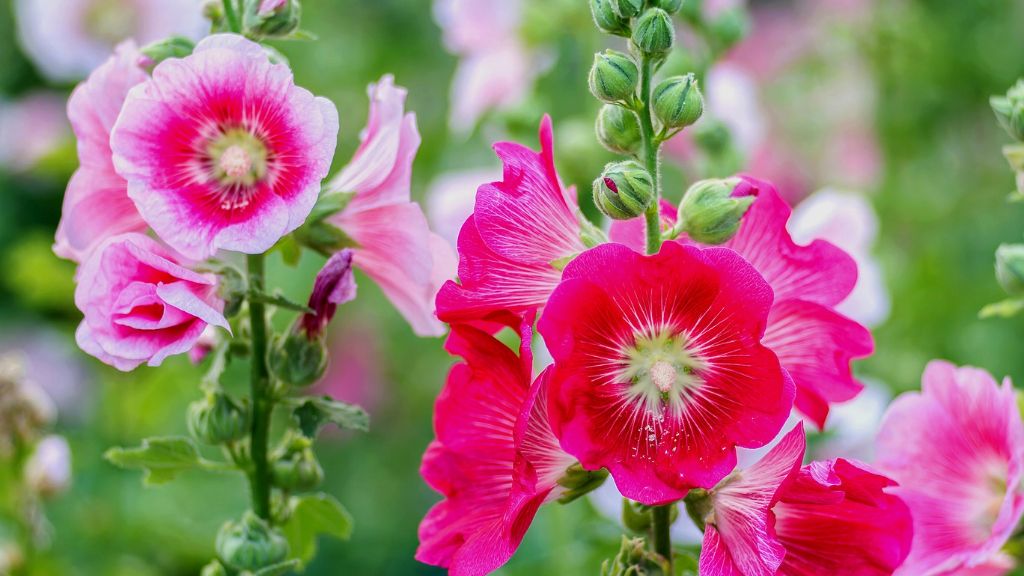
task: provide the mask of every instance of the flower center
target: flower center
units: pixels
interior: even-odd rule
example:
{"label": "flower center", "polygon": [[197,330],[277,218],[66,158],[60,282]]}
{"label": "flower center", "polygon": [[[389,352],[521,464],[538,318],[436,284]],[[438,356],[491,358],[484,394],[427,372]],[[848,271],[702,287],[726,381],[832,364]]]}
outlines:
{"label": "flower center", "polygon": [[677,415],[683,411],[688,400],[703,383],[700,373],[708,368],[707,362],[694,352],[692,342],[686,334],[674,334],[666,329],[652,335],[636,334],[634,345],[622,348],[623,362],[615,381],[628,385],[626,393],[630,400],[641,403],[651,412],[659,415],[666,409]]}
{"label": "flower center", "polygon": [[249,173],[252,167],[252,159],[246,149],[238,145],[231,145],[224,151],[219,160],[219,168],[228,177],[234,179],[240,179]]}
{"label": "flower center", "polygon": [[253,186],[264,179],[267,174],[268,162],[266,146],[255,136],[244,129],[232,129],[226,131],[211,141],[207,150],[213,175],[223,186],[230,188]]}
{"label": "flower center", "polygon": [[652,381],[662,393],[667,393],[671,391],[677,379],[677,371],[673,365],[665,361],[659,360],[654,363],[650,370],[650,377]]}

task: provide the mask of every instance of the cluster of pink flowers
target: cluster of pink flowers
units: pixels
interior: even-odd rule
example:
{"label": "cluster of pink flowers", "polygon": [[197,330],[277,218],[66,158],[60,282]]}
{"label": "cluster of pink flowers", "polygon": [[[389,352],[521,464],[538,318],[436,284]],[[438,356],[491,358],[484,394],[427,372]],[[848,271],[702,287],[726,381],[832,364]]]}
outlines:
{"label": "cluster of pink flowers", "polygon": [[[447,282],[437,296],[437,315],[452,326],[446,349],[463,360],[453,367],[434,411],[436,439],[425,453],[421,474],[444,498],[421,523],[418,559],[462,576],[488,574],[511,558],[539,506],[565,495],[569,467],[608,471],[624,497],[651,506],[702,497],[704,538],[700,574],[745,576],[800,575],[967,574],[960,569],[1007,565],[998,551],[1020,518],[1020,418],[1008,384],[1001,390],[985,375],[939,364],[928,369],[924,396],[899,399],[884,423],[877,466],[842,458],[806,464],[803,425],[781,435],[794,410],[818,428],[825,428],[831,405],[853,399],[863,388],[851,372],[851,362],[873,352],[872,338],[867,328],[836,310],[857,284],[855,259],[824,239],[798,245],[787,231],[792,210],[770,184],[745,177],[735,179],[734,195],[755,197],[735,237],[721,247],[705,247],[684,236],[664,244],[658,254],[644,255],[642,221],[615,222],[606,243],[585,242],[574,190],[563,186],[554,167],[551,121],[545,117],[540,130],[541,152],[506,142],[494,147],[504,166],[503,180],[479,186],[474,210],[459,233],[459,280]],[[535,325],[554,362],[534,378],[532,348]],[[778,443],[755,465],[737,469],[737,448],[763,447]],[[519,354],[493,336],[506,327],[519,333]],[[674,226],[676,210],[664,203],[662,229]],[[951,409],[956,402],[970,406],[970,415]]]}
{"label": "cluster of pink flowers", "polygon": [[[67,109],[78,143],[80,166],[69,184],[54,248],[57,254],[78,263],[76,302],[85,317],[76,335],[81,348],[123,371],[143,364],[158,365],[169,355],[189,352],[209,326],[228,327],[215,275],[203,272],[201,262],[223,251],[262,254],[304,223],[316,203],[335,154],[339,114],[331,102],[295,85],[288,66],[272,62],[262,47],[238,35],[220,34],[203,39],[190,56],[165,60],[147,74],[135,44],[127,41],[73,93]],[[336,223],[357,243],[349,259],[378,281],[419,333],[438,333],[442,325],[428,313],[442,280],[454,275],[454,257],[443,241],[430,234],[420,207],[410,202],[410,170],[419,142],[414,115],[404,113],[404,93],[387,77],[371,90],[370,122],[355,158],[331,185],[353,196]]]}

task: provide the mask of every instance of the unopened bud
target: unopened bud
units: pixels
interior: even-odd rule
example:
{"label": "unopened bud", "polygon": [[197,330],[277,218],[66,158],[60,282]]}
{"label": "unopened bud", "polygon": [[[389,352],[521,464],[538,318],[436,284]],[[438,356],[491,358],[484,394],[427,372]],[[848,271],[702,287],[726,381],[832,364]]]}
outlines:
{"label": "unopened bud", "polygon": [[314,489],[323,481],[324,473],[312,449],[310,439],[297,435],[286,440],[285,446],[276,453],[272,468],[272,476],[274,485],[289,491],[305,491]]}
{"label": "unopened bud", "polygon": [[601,144],[610,151],[622,154],[633,154],[638,150],[641,144],[641,133],[638,118],[634,112],[620,106],[612,104],[606,104],[601,110],[598,116],[596,128],[597,135]]}
{"label": "unopened bud", "polygon": [[671,574],[668,562],[656,553],[649,550],[644,538],[631,538],[623,536],[619,552],[612,558],[602,564],[601,576],[643,576],[649,574]]}
{"label": "unopened bud", "polygon": [[621,18],[616,11],[614,5],[615,0],[590,0],[590,6],[594,21],[598,28],[607,33],[623,36],[629,36],[629,24],[628,19]]}
{"label": "unopened bud", "polygon": [[594,183],[594,201],[598,208],[610,218],[618,220],[627,220],[643,214],[654,200],[653,179],[648,171],[636,161],[627,161],[608,164],[603,173]]}
{"label": "unopened bud", "polygon": [[659,8],[653,8],[644,13],[637,21],[633,29],[631,38],[634,45],[642,52],[647,55],[662,56],[671,50],[674,42],[675,32],[670,15],[665,11]]}
{"label": "unopened bud", "polygon": [[624,19],[630,19],[636,17],[642,12],[644,5],[644,0],[613,0],[614,8],[617,14]]}
{"label": "unopened bud", "polygon": [[733,8],[723,11],[710,25],[710,30],[720,49],[727,49],[733,46],[741,40],[747,35],[750,25],[748,16],[744,8]]}
{"label": "unopened bud", "polygon": [[200,576],[228,576],[228,572],[220,562],[215,560],[205,566],[201,571]]}
{"label": "unopened bud", "polygon": [[219,390],[207,393],[203,399],[192,403],[189,407],[187,423],[191,434],[198,440],[210,445],[218,445],[225,444],[244,438],[248,435],[250,426],[249,411],[225,393]]}
{"label": "unopened bud", "polygon": [[1024,295],[1024,244],[1003,244],[996,250],[996,275],[1001,286],[1010,296],[1019,296]]}
{"label": "unopened bud", "polygon": [[206,0],[202,6],[202,13],[204,17],[210,21],[214,29],[218,28],[223,25],[224,19],[224,9],[223,0]]}
{"label": "unopened bud", "polygon": [[221,529],[216,538],[217,555],[225,565],[239,571],[247,570],[254,571],[279,563],[287,557],[289,550],[288,544],[284,537],[267,523],[250,511],[245,513],[242,519],[236,522],[228,522]]}
{"label": "unopened bud", "polygon": [[638,533],[645,533],[651,528],[652,518],[649,508],[636,502],[623,498],[622,517],[624,526],[631,531]]}
{"label": "unopened bud", "polygon": [[610,50],[596,54],[589,76],[590,89],[593,95],[604,102],[612,103],[632,100],[635,94],[639,78],[639,71],[634,61],[626,54]]}
{"label": "unopened bud", "polygon": [[38,443],[32,455],[25,465],[24,472],[26,485],[36,494],[43,498],[52,498],[66,491],[71,483],[71,452],[67,442],[62,436],[52,435],[44,438]]}
{"label": "unopened bud", "polygon": [[685,76],[676,76],[668,78],[657,85],[654,91],[654,112],[664,127],[669,128],[682,128],[696,123],[703,113],[704,106],[703,97],[699,89],[697,81],[693,73]]}
{"label": "unopened bud", "polygon": [[732,193],[738,183],[738,179],[711,179],[695,183],[686,193],[679,207],[678,216],[685,232],[695,241],[712,245],[725,243],[735,235],[739,228],[743,216],[754,201],[754,196],[733,197]]}
{"label": "unopened bud", "polygon": [[603,485],[609,474],[606,469],[590,470],[584,469],[581,464],[577,463],[567,468],[557,483],[564,489],[558,501],[562,504],[571,502],[589,493]]}
{"label": "unopened bud", "polygon": [[250,36],[262,38],[287,36],[299,28],[301,17],[301,6],[298,0],[245,0],[245,6],[243,14],[243,27]]}
{"label": "unopened bud", "polygon": [[328,354],[325,343],[322,338],[309,339],[304,333],[295,330],[291,330],[284,335],[277,337],[269,356],[269,364],[271,372],[281,381],[292,386],[301,387],[312,385],[322,377],[326,370],[328,363]]}
{"label": "unopened bud", "polygon": [[1004,96],[997,96],[990,99],[991,106],[1000,124],[1010,136],[1019,141],[1024,142],[1024,79],[1017,82]]}
{"label": "unopened bud", "polygon": [[683,0],[654,0],[653,5],[666,11],[667,13],[672,14],[677,12],[683,7]]}

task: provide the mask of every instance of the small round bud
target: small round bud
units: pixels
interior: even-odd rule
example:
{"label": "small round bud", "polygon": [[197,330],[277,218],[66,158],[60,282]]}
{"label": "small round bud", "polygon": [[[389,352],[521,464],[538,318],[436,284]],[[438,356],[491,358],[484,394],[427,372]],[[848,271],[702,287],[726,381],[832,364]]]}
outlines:
{"label": "small round bud", "polygon": [[754,196],[733,197],[732,193],[739,181],[735,179],[712,179],[697,182],[687,191],[680,205],[678,213],[679,221],[683,223],[684,231],[695,241],[711,245],[721,244],[732,238],[738,230],[743,216],[754,201]]}
{"label": "small round bud", "polygon": [[629,24],[628,19],[621,18],[616,11],[614,5],[615,0],[590,0],[590,6],[594,21],[598,28],[607,33],[623,36],[629,36]]}
{"label": "small round bud", "polygon": [[250,427],[249,411],[221,390],[207,393],[203,399],[194,402],[189,406],[187,422],[190,433],[198,440],[209,445],[219,445],[242,439],[248,435]]}
{"label": "small round bud", "polygon": [[635,160],[608,164],[603,173],[594,183],[594,198],[596,206],[608,217],[618,220],[626,220],[634,218],[644,213],[654,199],[654,188],[651,174]]}
{"label": "small round bud", "polygon": [[1024,295],[1024,244],[1003,244],[996,250],[996,275],[1001,286],[1010,296],[1019,296]]}
{"label": "small round bud", "polygon": [[612,103],[632,100],[635,94],[639,78],[639,71],[634,61],[628,55],[610,50],[595,54],[594,63],[590,71],[589,78],[590,90],[595,97],[605,102]]}
{"label": "small round bud", "polygon": [[668,78],[657,85],[653,93],[655,114],[665,128],[682,128],[696,123],[703,113],[704,106],[703,97],[699,89],[697,80],[692,73],[685,76],[676,76]]}
{"label": "small round bud", "polygon": [[662,56],[671,50],[674,42],[675,32],[670,15],[665,11],[659,8],[653,8],[644,13],[638,20],[634,27],[631,38],[634,45],[642,52],[647,55]]}
{"label": "small round bud", "polygon": [[216,538],[217,555],[225,565],[239,571],[256,571],[281,562],[287,557],[289,549],[286,539],[276,530],[250,511],[245,513],[241,520],[227,523],[222,527]]}
{"label": "small round bud", "polygon": [[1024,80],[1020,80],[1003,96],[992,97],[990,101],[991,106],[1000,124],[1010,136],[1019,141],[1024,142]]}
{"label": "small round bud", "polygon": [[630,19],[639,16],[643,9],[644,5],[644,0],[613,0],[614,8],[617,14],[624,19]]}
{"label": "small round bud", "polygon": [[63,437],[54,435],[45,437],[37,444],[34,452],[25,465],[24,472],[26,485],[36,494],[43,498],[52,498],[66,491],[71,483],[71,453],[67,442]]}
{"label": "small round bud", "polygon": [[324,473],[312,449],[310,440],[300,436],[295,436],[286,441],[286,445],[276,456],[272,466],[272,478],[275,486],[291,491],[305,491],[314,489],[323,481]]}
{"label": "small round bud", "polygon": [[200,576],[228,576],[227,570],[224,567],[219,561],[213,560],[202,569]]}
{"label": "small round bud", "polygon": [[328,363],[328,354],[323,338],[308,339],[303,333],[292,329],[286,335],[277,337],[269,356],[269,364],[271,372],[281,381],[292,386],[301,387],[312,385],[322,377],[326,370]]}
{"label": "small round bud", "polygon": [[722,50],[727,49],[733,46],[741,40],[747,35],[750,26],[749,19],[745,10],[741,8],[734,8],[722,12],[710,25],[711,33]]}
{"label": "small round bud", "polygon": [[610,151],[622,154],[633,154],[638,150],[641,144],[641,133],[638,118],[634,112],[617,105],[606,104],[601,110],[598,116],[596,128],[597,135],[601,144]]}
{"label": "small round bud", "polygon": [[622,515],[623,525],[631,531],[639,533],[645,533],[650,529],[652,520],[649,508],[643,505],[625,498],[623,498]]}
{"label": "small round bud", "polygon": [[266,0],[245,0],[242,25],[248,35],[261,38],[273,37],[284,38],[299,28],[301,17],[301,4],[296,0],[277,0],[270,2]]}
{"label": "small round bud", "polygon": [[653,0],[653,6],[660,8],[670,14],[673,14],[679,11],[683,5],[683,0]]}

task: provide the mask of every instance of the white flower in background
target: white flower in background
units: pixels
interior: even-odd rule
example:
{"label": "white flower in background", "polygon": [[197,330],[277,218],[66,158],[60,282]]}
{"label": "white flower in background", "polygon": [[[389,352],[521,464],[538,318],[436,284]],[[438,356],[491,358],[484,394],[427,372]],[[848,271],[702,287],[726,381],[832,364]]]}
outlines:
{"label": "white flower in background", "polygon": [[25,466],[24,471],[26,485],[35,493],[44,498],[51,498],[67,490],[71,482],[71,454],[69,445],[63,437],[56,435],[44,437],[38,444]]}
{"label": "white flower in background", "polygon": [[33,92],[17,100],[11,101],[0,101],[0,134],[5,135],[0,140],[0,167],[15,172],[26,172],[72,137],[65,110],[67,100],[59,94],[47,92]]}
{"label": "white flower in background", "polygon": [[853,256],[858,265],[858,281],[852,293],[837,307],[838,311],[869,327],[877,326],[886,320],[890,312],[891,304],[880,265],[873,256],[872,249],[878,234],[878,218],[868,199],[862,195],[829,189],[824,189],[809,196],[795,208],[788,229],[797,243],[808,243],[815,239],[824,239],[838,246]]}
{"label": "white flower in background", "polygon": [[203,0],[15,0],[14,4],[19,36],[23,49],[47,78],[60,82],[73,81],[84,77],[107,58],[118,43],[132,37],[141,46],[176,34],[198,39],[208,31],[209,25],[202,13]]}
{"label": "white flower in background", "polygon": [[714,66],[708,73],[706,80],[707,108],[710,115],[719,119],[728,127],[738,149],[746,155],[750,154],[764,142],[766,131],[766,120],[760,104],[757,83],[753,76],[734,64],[724,62]]}
{"label": "white flower in background", "polygon": [[473,212],[477,190],[481,185],[501,180],[501,169],[481,169],[467,170],[444,173],[434,180],[427,192],[427,211],[431,229],[448,241],[453,247],[457,246],[458,235],[466,220]]}
{"label": "white flower in background", "polygon": [[813,460],[825,460],[840,457],[869,462],[874,460],[874,443],[882,418],[891,399],[891,395],[886,386],[876,380],[861,378],[864,388],[860,394],[852,400],[833,405],[830,411],[826,427],[826,436],[823,441],[812,446]]}

